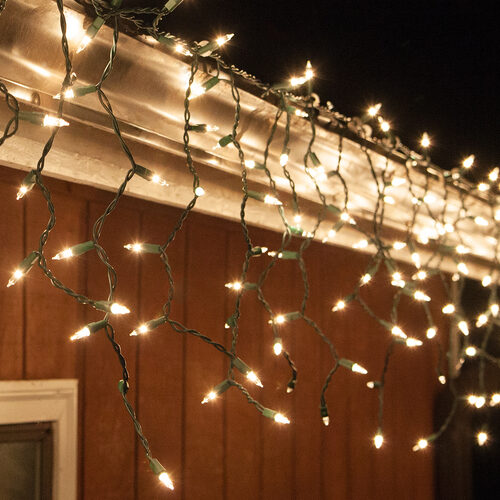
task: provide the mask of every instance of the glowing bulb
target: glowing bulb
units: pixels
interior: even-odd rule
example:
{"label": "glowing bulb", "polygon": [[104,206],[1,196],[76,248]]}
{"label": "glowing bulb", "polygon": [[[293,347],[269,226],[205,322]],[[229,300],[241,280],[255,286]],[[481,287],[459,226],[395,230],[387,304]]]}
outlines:
{"label": "glowing bulb", "polygon": [[50,127],[61,127],[68,126],[69,124],[70,123],[60,118],[49,115],[46,114],[43,119],[43,126]]}
{"label": "glowing bulb", "polygon": [[241,289],[242,287],[242,286],[241,282],[233,282],[231,283],[226,283],[225,286],[226,287],[230,289],[236,290],[237,291]]}
{"label": "glowing bulb", "polygon": [[289,158],[288,154],[286,153],[282,153],[280,156],[280,165],[283,167],[287,165]]}
{"label": "glowing bulb", "polygon": [[277,357],[278,356],[282,353],[282,345],[281,341],[276,341],[273,346],[274,353]]}
{"label": "glowing bulb", "polygon": [[72,341],[76,340],[90,336],[91,332],[89,328],[86,325],[85,327],[78,331],[70,337],[71,342]]}
{"label": "glowing bulb", "polygon": [[151,180],[152,182],[161,186],[168,186],[169,184],[157,174],[154,174],[151,178]]}
{"label": "glowing bulb", "polygon": [[383,444],[384,440],[383,436],[381,433],[377,433],[374,437],[373,439],[375,447],[378,449],[380,449]]}
{"label": "glowing bulb", "polygon": [[79,46],[76,51],[76,53],[80,53],[81,52],[89,45],[92,40],[92,38],[85,34],[81,41]]}
{"label": "glowing bulb", "polygon": [[378,104],[371,106],[368,108],[368,112],[369,116],[373,117],[377,116],[383,104],[379,103]]}
{"label": "glowing bulb", "polygon": [[26,193],[30,190],[28,186],[22,185],[19,189],[16,198],[18,200],[24,197]]}
{"label": "glowing bulb", "polygon": [[417,272],[416,275],[419,280],[425,280],[427,277],[427,272],[423,270],[421,270]]}
{"label": "glowing bulb", "polygon": [[466,247],[465,246],[460,244],[461,245],[457,245],[456,249],[455,249],[457,253],[462,254],[466,254],[470,252],[470,250]]}
{"label": "glowing bulb", "polygon": [[469,331],[468,324],[466,321],[463,320],[459,322],[457,326],[464,335],[467,336],[469,335]]}
{"label": "glowing bulb", "polygon": [[195,190],[194,192],[196,196],[200,197],[204,195],[205,195],[205,190],[200,186],[198,186]]}
{"label": "glowing bulb", "polygon": [[490,186],[487,184],[483,182],[482,182],[478,184],[477,188],[480,192],[484,192],[488,191]]}
{"label": "glowing bulb", "polygon": [[426,133],[425,132],[422,136],[420,143],[423,148],[427,148],[430,147],[431,143],[431,141],[429,135]]}
{"label": "glowing bulb", "polygon": [[255,168],[256,164],[254,160],[245,160],[244,165],[245,163],[245,167],[251,169]]}
{"label": "glowing bulb", "polygon": [[279,324],[283,324],[286,320],[284,316],[285,315],[278,315],[274,317],[274,320],[270,320],[270,323],[274,322],[275,323]]}
{"label": "glowing bulb", "polygon": [[476,327],[479,328],[485,325],[488,321],[488,317],[486,314],[482,314],[478,316],[476,323]]}
{"label": "glowing bulb", "polygon": [[473,155],[469,155],[468,157],[463,160],[462,164],[463,168],[468,169],[470,169],[473,165],[475,160],[475,156]]}
{"label": "glowing bulb", "polygon": [[60,252],[53,257],[51,258],[54,260],[60,260],[70,258],[73,256],[73,252],[71,248],[68,248]]}
{"label": "glowing bulb", "polygon": [[247,379],[254,383],[256,385],[260,387],[264,387],[262,383],[255,373],[256,372],[251,371],[246,374]]}
{"label": "glowing bulb", "polygon": [[[71,87],[64,92],[64,95],[65,99],[73,99],[75,96],[74,90]],[[61,98],[61,94],[59,93],[54,96],[54,99],[59,99]]]}
{"label": "glowing bulb", "polygon": [[477,350],[474,346],[470,346],[465,349],[465,354],[468,356],[472,357],[476,356],[477,352]]}
{"label": "glowing bulb", "polygon": [[375,388],[375,383],[374,381],[370,381],[366,383],[366,386],[371,389]]}
{"label": "glowing bulb", "polygon": [[486,401],[484,396],[477,396],[475,400],[474,405],[477,409],[479,409],[483,407]]}
{"label": "glowing bulb", "polygon": [[401,177],[394,177],[391,182],[391,185],[394,187],[398,187],[403,185],[406,183],[406,179]]}
{"label": "glowing bulb", "polygon": [[498,180],[499,176],[499,169],[500,168],[496,167],[494,169],[489,172],[488,177],[490,181],[495,182]]}
{"label": "glowing bulb", "polygon": [[468,404],[469,403],[471,405],[475,405],[477,398],[478,397],[472,394],[467,397]]}
{"label": "glowing bulb", "polygon": [[393,205],[396,203],[394,197],[387,195],[385,195],[384,198],[384,202],[388,204]]}
{"label": "glowing bulb", "polygon": [[479,447],[480,446],[482,446],[487,442],[488,438],[488,434],[486,432],[482,431],[478,433],[477,434],[476,436]]}
{"label": "glowing bulb", "polygon": [[361,279],[361,284],[363,285],[369,283],[372,278],[372,275],[368,273],[364,275],[363,275]]}
{"label": "glowing bulb", "polygon": [[288,424],[290,423],[290,420],[286,417],[280,413],[276,413],[274,416],[274,419],[277,423]]}
{"label": "glowing bulb", "polygon": [[417,443],[413,448],[413,451],[423,450],[423,449],[427,448],[428,444],[429,444],[427,440],[425,439],[420,439]]}
{"label": "glowing bulb", "polygon": [[290,80],[290,84],[292,87],[296,87],[297,86],[302,85],[307,81],[305,77],[292,77]]}
{"label": "glowing bulb", "polygon": [[283,204],[278,199],[270,195],[266,194],[264,198],[264,203],[272,205],[280,206]]}
{"label": "glowing bulb", "polygon": [[482,286],[484,287],[488,287],[492,282],[492,277],[490,275],[486,275],[482,280]]}
{"label": "glowing bulb", "polygon": [[500,395],[499,393],[495,393],[491,395],[490,406],[494,406],[498,404],[500,404]]}
{"label": "glowing bulb", "polygon": [[202,400],[201,404],[205,404],[217,398],[217,396],[216,392],[212,391],[209,393],[208,393],[206,397]]}
{"label": "glowing bulb", "polygon": [[12,286],[20,279],[24,276],[24,274],[22,270],[18,269],[16,269],[11,277],[8,282],[7,287],[11,287]]}
{"label": "glowing bulb", "polygon": [[128,244],[124,245],[124,248],[130,251],[132,251],[136,253],[140,253],[143,249],[142,244],[140,243],[134,243],[132,244]]}
{"label": "glowing bulb", "polygon": [[443,385],[446,384],[446,377],[444,375],[440,375],[438,378],[439,382]]}
{"label": "glowing bulb", "polygon": [[172,490],[174,489],[174,486],[172,481],[167,472],[164,471],[159,474],[158,478],[163,485]]}
{"label": "glowing bulb", "polygon": [[356,249],[362,249],[367,247],[369,243],[368,242],[365,238],[364,240],[361,240],[356,243],[355,243],[351,246]]}
{"label": "glowing bulb", "polygon": [[228,34],[218,37],[216,40],[217,45],[220,47],[232,39],[234,35],[234,33],[230,33],[232,34]]}
{"label": "glowing bulb", "polygon": [[186,56],[190,56],[193,54],[183,45],[178,43],[177,45],[176,43],[175,50],[176,52]]}
{"label": "glowing bulb", "polygon": [[490,309],[494,317],[496,317],[498,315],[500,308],[500,306],[497,304],[495,303],[490,305]]}
{"label": "glowing bulb", "polygon": [[401,250],[405,248],[406,247],[406,243],[399,241],[395,241],[393,244],[393,248],[396,250]]}
{"label": "glowing bulb", "polygon": [[148,332],[149,330],[148,325],[146,324],[142,324],[136,329],[138,330],[133,330],[130,334],[130,336],[136,336],[139,334],[143,334]]}
{"label": "glowing bulb", "polygon": [[420,340],[412,338],[407,338],[406,341],[406,345],[409,347],[416,347],[421,346],[424,344]]}
{"label": "glowing bulb", "polygon": [[469,271],[467,265],[463,262],[459,262],[457,266],[457,270],[462,274],[467,275],[469,274]]}
{"label": "glowing bulb", "polygon": [[435,327],[431,327],[427,329],[426,333],[426,337],[429,339],[431,339],[435,337],[437,333],[437,329]]}
{"label": "glowing bulb", "polygon": [[119,315],[126,314],[130,313],[130,310],[126,307],[117,303],[113,303],[110,308],[111,313]]}
{"label": "glowing bulb", "polygon": [[474,221],[477,225],[482,226],[484,227],[489,225],[488,221],[484,218],[480,216],[476,216],[474,219]]}
{"label": "glowing bulb", "polygon": [[393,335],[401,338],[406,339],[407,337],[407,336],[399,326],[396,325],[392,327],[391,332]]}
{"label": "glowing bulb", "polygon": [[442,312],[445,314],[453,314],[455,311],[455,307],[453,304],[449,303],[442,308]]}
{"label": "glowing bulb", "polygon": [[298,224],[300,224],[302,220],[302,216],[300,214],[296,214],[294,217],[294,222]]}
{"label": "glowing bulb", "polygon": [[411,255],[411,259],[416,267],[419,268],[421,267],[421,262],[419,254],[417,252],[413,252]]}
{"label": "glowing bulb", "polygon": [[386,133],[389,132],[390,128],[390,123],[384,120],[382,122],[381,120],[380,126],[381,130]]}
{"label": "glowing bulb", "polygon": [[327,415],[323,417],[322,418],[323,423],[325,426],[329,426],[330,420],[329,416]]}
{"label": "glowing bulb", "polygon": [[419,301],[422,301],[429,302],[431,299],[428,295],[423,292],[419,290],[418,290],[414,292],[414,298]]}
{"label": "glowing bulb", "polygon": [[314,76],[314,72],[312,68],[311,62],[308,59],[306,66],[305,77],[306,81],[307,81],[311,80]]}
{"label": "glowing bulb", "polygon": [[364,375],[368,373],[368,371],[363,367],[357,363],[354,363],[351,368],[352,371],[357,373],[364,374]]}
{"label": "glowing bulb", "polygon": [[339,311],[344,309],[346,305],[345,301],[341,300],[340,299],[332,309],[333,312]]}

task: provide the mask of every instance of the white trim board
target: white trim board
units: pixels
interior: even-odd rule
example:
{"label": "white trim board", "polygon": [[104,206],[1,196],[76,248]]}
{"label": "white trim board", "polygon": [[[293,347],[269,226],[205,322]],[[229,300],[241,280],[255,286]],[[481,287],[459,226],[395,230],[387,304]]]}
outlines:
{"label": "white trim board", "polygon": [[54,433],[53,495],[53,500],[76,500],[77,496],[77,403],[78,379],[56,379],[54,380],[36,380],[0,381],[0,424],[16,424],[32,422],[52,422]]}

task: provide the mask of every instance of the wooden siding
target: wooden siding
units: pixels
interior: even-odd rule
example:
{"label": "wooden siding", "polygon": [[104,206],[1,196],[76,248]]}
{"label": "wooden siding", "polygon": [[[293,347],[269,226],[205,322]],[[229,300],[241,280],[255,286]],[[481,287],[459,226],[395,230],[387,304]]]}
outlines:
{"label": "wooden siding", "polygon": [[[266,388],[249,388],[263,404],[284,412],[293,422],[284,427],[262,417],[235,389],[203,408],[199,403],[208,390],[223,379],[228,361],[210,346],[162,327],[145,336],[133,338],[127,334],[138,322],[157,316],[168,289],[159,258],[152,255],[137,256],[124,251],[123,244],[136,240],[162,242],[176,221],[180,210],[126,197],[104,226],[102,241],[119,276],[116,298],[131,308],[131,315],[113,320],[131,374],[131,397],[154,453],[168,470],[177,485],[173,493],[164,490],[149,470],[116,386],[122,375],[115,354],[102,331],[80,342],[69,342],[69,335],[100,315],[53,288],[36,267],[15,288],[0,288],[0,378],[5,379],[79,378],[79,498],[87,500],[204,499],[433,499],[433,451],[414,453],[410,450],[416,439],[431,432],[434,397],[437,391],[435,367],[438,352],[431,341],[419,349],[396,348],[387,378],[385,413],[385,446],[376,451],[370,440],[376,431],[377,393],[366,388],[365,381],[378,378],[389,336],[354,304],[344,313],[332,314],[331,305],[351,290],[369,258],[353,251],[313,243],[306,254],[311,290],[308,312],[334,341],[341,355],[359,362],[369,370],[368,378],[339,369],[327,394],[332,424],[326,429],[319,418],[319,393],[331,363],[328,352],[313,332],[298,321],[283,328],[283,340],[300,370],[297,388],[291,396],[284,391],[290,375],[284,360],[272,354],[272,336],[265,313],[251,291],[243,297],[239,355],[258,372]],[[193,213],[168,251],[177,284],[172,316],[190,327],[200,329],[219,342],[229,342],[223,324],[232,311],[234,295],[223,284],[239,277],[244,249],[240,227],[234,223]],[[23,201],[16,202],[15,193],[24,173],[0,167],[1,280],[6,283],[14,265],[35,247],[48,218],[45,201],[35,188]],[[50,235],[45,254],[50,257],[66,246],[89,239],[92,225],[111,197],[110,193],[49,179],[58,216],[56,228]],[[105,299],[107,285],[104,267],[92,251],[69,262],[49,262],[60,280],[96,299]],[[264,291],[275,313],[297,310],[303,293],[296,261],[282,261],[272,271]],[[393,290],[383,275],[365,289],[365,300],[388,317]],[[406,333],[422,337],[425,327],[423,311],[404,302],[401,323]],[[275,248],[281,235],[251,227],[253,243]],[[430,283],[427,289],[436,299],[430,304],[439,319],[440,285]],[[268,257],[253,259],[249,280],[254,280]]]}

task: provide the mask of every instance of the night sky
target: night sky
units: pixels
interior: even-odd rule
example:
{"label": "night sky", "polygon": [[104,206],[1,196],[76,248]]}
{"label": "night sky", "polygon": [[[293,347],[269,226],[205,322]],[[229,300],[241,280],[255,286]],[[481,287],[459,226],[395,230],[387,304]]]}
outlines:
{"label": "night sky", "polygon": [[499,78],[497,17],[486,2],[404,1],[392,2],[308,1],[298,2],[278,0],[231,1],[227,0],[186,0],[165,20],[164,29],[187,40],[211,39],[221,33],[235,32],[235,37],[223,50],[225,60],[253,74],[263,81],[271,83],[282,81],[292,75],[302,73],[306,60],[310,59],[318,76],[313,88],[321,97],[323,103],[330,100],[338,111],[349,116],[361,115],[370,103],[383,102],[383,116],[390,121],[395,133],[409,146],[417,150],[420,135],[426,130],[433,140],[432,161],[446,168],[456,167],[465,156],[475,153],[478,166],[485,171],[500,163],[500,154],[496,142],[500,129],[497,119],[500,111],[500,101],[497,96]]}

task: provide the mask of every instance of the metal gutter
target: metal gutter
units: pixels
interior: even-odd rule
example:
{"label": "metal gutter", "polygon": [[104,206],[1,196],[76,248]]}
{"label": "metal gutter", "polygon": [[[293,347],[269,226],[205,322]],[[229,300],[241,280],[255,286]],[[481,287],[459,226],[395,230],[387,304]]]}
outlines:
{"label": "metal gutter", "polygon": [[[190,175],[186,168],[182,141],[185,81],[190,66],[156,43],[120,34],[119,47],[114,69],[104,87],[137,162],[157,171],[169,181],[171,187],[163,188],[135,179],[130,184],[128,194],[160,203],[184,207],[192,196]],[[60,28],[56,3],[40,0],[10,0],[0,18],[0,78],[21,101],[42,110],[55,110],[57,105],[52,96],[59,92],[64,73],[64,62],[60,46]],[[65,104],[64,117],[72,124],[59,132],[44,171],[47,175],[108,190],[116,190],[129,166],[113,136],[109,120],[94,95],[90,94]],[[216,216],[238,221],[241,198],[240,166],[236,150],[230,146],[220,149],[213,149],[218,139],[232,131],[234,104],[228,82],[222,82],[204,95],[190,102],[193,123],[205,123],[219,126],[218,133],[190,134],[193,157],[207,196],[199,199],[196,210]],[[369,223],[377,200],[376,188],[360,143],[350,131],[343,143],[341,171],[346,180],[350,195],[350,212],[358,221]],[[260,162],[276,111],[275,106],[246,90],[240,90],[242,112],[238,138],[248,158]],[[303,170],[303,158],[311,134],[309,121],[293,116],[290,139],[291,151],[288,167],[297,185],[297,191],[304,202],[303,226],[306,230],[313,227],[320,206],[314,185]],[[21,122],[20,132],[0,146],[0,164],[26,170],[34,167],[49,134],[45,129]],[[74,55],[73,62],[79,85],[88,85],[97,82],[108,59],[112,30],[106,26],[84,52]],[[480,227],[466,219],[461,225],[462,243],[470,248],[469,266],[472,276],[481,277],[488,271],[494,248],[488,238],[489,228]],[[403,234],[411,217],[412,205],[405,188],[392,193],[397,203],[386,208],[386,228],[389,234]],[[328,171],[337,165],[339,134],[325,126],[317,126],[314,150]],[[247,214],[248,223],[278,231],[283,230],[280,216],[259,203],[249,203]],[[278,166],[285,126],[282,119],[270,151],[268,167],[277,180],[283,201],[289,200],[289,191]],[[388,156],[378,147],[370,144],[370,154],[376,171],[387,165],[397,176],[404,177],[404,168],[397,154]],[[81,7],[74,2],[66,2],[71,25],[75,25],[75,37],[69,40],[72,50],[79,44],[85,19]],[[320,185],[329,202],[342,206],[343,190],[338,181],[330,180]],[[350,228],[345,228],[330,243],[350,247],[362,237]],[[458,189],[449,193],[447,214],[452,221],[460,211],[460,194]],[[489,205],[479,198],[471,196],[469,208],[475,215],[489,215]],[[442,187],[438,178],[429,177],[430,190],[436,198],[436,214],[440,209]],[[259,170],[249,173],[250,182],[265,191],[268,179]],[[411,176],[416,186],[424,187],[427,175],[413,168]],[[421,212],[416,221],[416,228],[428,227],[433,219]],[[317,235],[320,240],[324,239],[331,225],[324,222]],[[0,123],[5,123],[9,116],[6,106],[0,106]],[[451,259],[445,259],[442,267],[453,272],[456,266]],[[408,253],[401,252],[401,260],[409,261]],[[326,125],[329,120],[321,115],[318,121]]]}

